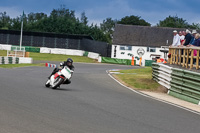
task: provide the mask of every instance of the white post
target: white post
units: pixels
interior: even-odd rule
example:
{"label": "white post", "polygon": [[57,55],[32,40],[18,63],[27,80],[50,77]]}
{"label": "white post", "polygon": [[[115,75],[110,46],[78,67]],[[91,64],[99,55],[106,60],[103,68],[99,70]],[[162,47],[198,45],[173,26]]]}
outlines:
{"label": "white post", "polygon": [[23,12],[21,25],[21,29],[20,42],[20,52],[21,50],[22,43],[22,39],[23,27],[23,22],[24,14],[24,10]]}

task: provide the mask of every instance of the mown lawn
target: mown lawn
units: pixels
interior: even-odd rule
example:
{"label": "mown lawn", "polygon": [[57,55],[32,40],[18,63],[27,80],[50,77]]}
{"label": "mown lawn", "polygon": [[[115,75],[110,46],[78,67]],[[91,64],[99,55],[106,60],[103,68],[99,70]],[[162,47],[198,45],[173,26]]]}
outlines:
{"label": "mown lawn", "polygon": [[44,64],[41,63],[39,64],[2,64],[1,63],[0,68],[10,68],[21,67],[34,66],[43,66],[44,68],[45,64],[43,63]]}
{"label": "mown lawn", "polygon": [[142,90],[156,91],[157,90],[161,87],[158,83],[153,80],[152,79],[152,69],[151,67],[147,67],[145,68],[137,69],[123,70],[119,70],[120,74],[114,74],[114,76],[122,82],[126,84],[126,85],[135,89]]}
{"label": "mown lawn", "polygon": [[5,50],[0,50],[0,56],[7,56],[7,51]]}
{"label": "mown lawn", "polygon": [[82,62],[89,63],[93,63],[97,62],[93,59],[87,58],[89,57],[79,56],[63,55],[52,54],[40,53],[35,53],[31,52],[30,55],[31,58],[32,56],[33,60],[48,61],[62,61],[60,62],[67,60],[67,58],[72,58],[74,62]]}
{"label": "mown lawn", "polygon": [[[92,63],[96,63],[97,61],[93,59],[83,56],[76,56],[68,55],[54,54],[38,53],[29,52],[31,53],[29,54],[32,59],[33,57],[33,60],[48,61],[62,61],[60,62],[67,60],[67,58],[71,58],[75,61],[73,62],[79,62]],[[0,50],[0,56],[7,56],[7,51],[3,50]]]}
{"label": "mown lawn", "polygon": [[[58,61],[62,62],[67,60],[67,58],[72,58],[74,61],[75,62],[93,63],[96,63],[97,61],[93,59],[87,58],[89,57],[79,56],[64,55],[52,54],[40,53],[36,53],[30,52],[30,54],[29,54],[32,59],[33,57],[33,60],[46,61]],[[0,65],[1,68],[9,68],[18,67],[33,66],[44,66],[44,64],[7,64],[3,65]],[[0,56],[7,56],[7,51],[3,50],[0,50]]]}

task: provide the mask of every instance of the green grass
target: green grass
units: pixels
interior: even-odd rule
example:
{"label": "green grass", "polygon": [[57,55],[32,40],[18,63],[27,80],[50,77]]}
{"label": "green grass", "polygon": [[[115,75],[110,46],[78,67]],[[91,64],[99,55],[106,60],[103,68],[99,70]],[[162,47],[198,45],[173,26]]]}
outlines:
{"label": "green grass", "polygon": [[1,63],[0,68],[11,68],[20,67],[33,66],[44,66],[46,65],[41,63],[39,64],[2,64]]}
{"label": "green grass", "polygon": [[148,67],[144,68],[138,69],[122,70],[118,72],[122,73],[124,74],[114,74],[116,77],[130,87],[135,88],[133,89],[144,90],[155,91],[161,86],[158,83],[153,80],[152,79],[152,69],[151,67]]}
{"label": "green grass", "polygon": [[[97,62],[93,59],[83,56],[78,56],[64,55],[54,54],[38,53],[30,52],[30,57],[34,59],[33,60],[48,61],[59,61],[61,62],[67,60],[67,58],[71,58],[75,61],[73,62],[80,62],[91,63],[95,63]],[[0,50],[0,56],[7,56],[7,51],[3,50]]]}
{"label": "green grass", "polygon": [[5,50],[0,50],[0,56],[7,56],[7,51]]}
{"label": "green grass", "polygon": [[[72,58],[74,61],[75,62],[93,63],[96,63],[97,61],[93,59],[87,58],[89,57],[80,56],[76,56],[64,55],[52,54],[40,53],[36,53],[30,52],[30,57],[34,59],[32,60],[48,61],[57,61],[62,62],[67,60],[67,58]],[[7,64],[3,65],[0,65],[1,68],[9,68],[18,67],[33,66],[44,66],[44,63],[43,65],[41,64]],[[0,56],[7,56],[7,51],[5,50],[0,50]]]}
{"label": "green grass", "polygon": [[73,62],[82,62],[89,63],[93,63],[97,62],[93,59],[87,58],[89,57],[80,56],[76,56],[64,55],[52,54],[40,53],[36,53],[30,52],[30,57],[34,58],[33,59],[33,60],[48,61],[60,61],[60,62],[68,60],[67,59],[67,58],[71,58],[75,61]]}

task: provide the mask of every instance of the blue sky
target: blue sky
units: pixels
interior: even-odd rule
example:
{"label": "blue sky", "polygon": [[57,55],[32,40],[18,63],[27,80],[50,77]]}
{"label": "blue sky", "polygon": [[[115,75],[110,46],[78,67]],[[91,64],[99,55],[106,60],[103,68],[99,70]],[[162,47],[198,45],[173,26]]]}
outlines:
{"label": "blue sky", "polygon": [[89,24],[94,23],[100,24],[104,19],[110,17],[113,19],[120,19],[126,16],[134,15],[139,16],[145,20],[155,26],[160,20],[163,20],[170,15],[173,16],[177,15],[179,17],[184,19],[191,24],[192,23],[200,23],[200,0],[0,0],[0,12],[6,11],[9,16],[13,18],[22,14],[23,10],[27,14],[31,12],[41,12],[46,13],[48,16],[52,10],[60,7],[60,5],[64,5],[71,10],[75,10],[76,14],[76,17],[80,17],[80,14],[84,11],[89,20]]}

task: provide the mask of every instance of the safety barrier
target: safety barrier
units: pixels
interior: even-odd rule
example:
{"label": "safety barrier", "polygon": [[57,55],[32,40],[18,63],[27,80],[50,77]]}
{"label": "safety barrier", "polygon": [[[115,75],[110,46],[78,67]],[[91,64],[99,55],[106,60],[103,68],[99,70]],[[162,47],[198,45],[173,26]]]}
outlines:
{"label": "safety barrier", "polygon": [[43,47],[40,48],[40,53],[51,53],[51,48]]}
{"label": "safety barrier", "polygon": [[99,54],[97,53],[92,52],[88,52],[88,57],[87,55],[88,58],[97,59],[99,58]]}
{"label": "safety barrier", "polygon": [[0,50],[11,50],[11,46],[13,45],[0,44]]}
{"label": "safety barrier", "polygon": [[33,59],[28,57],[19,57],[19,64],[25,63],[28,64],[32,64],[33,63]]}
{"label": "safety barrier", "polygon": [[153,72],[152,70],[152,75],[153,79],[163,86],[165,86],[168,90],[168,94],[172,96],[176,97],[180,99],[200,105],[200,73],[181,69],[173,68],[163,64],[157,63],[153,63],[152,66]]}
{"label": "safety barrier", "polygon": [[32,59],[33,58],[21,57],[9,57],[5,56],[7,57],[0,56],[0,64],[18,64],[27,63],[31,64],[33,62]]}
{"label": "safety barrier", "polygon": [[[25,47],[25,51],[28,52],[46,53],[53,54],[60,54],[67,55],[82,56],[86,56],[93,59],[97,59],[99,58],[99,54],[98,53],[83,51],[83,50],[67,49],[52,48],[42,47],[41,48],[29,46],[23,46],[24,49]],[[8,45],[0,44],[0,50],[7,50],[12,51],[16,49],[16,47],[20,47],[19,46],[13,45]]]}
{"label": "safety barrier", "polygon": [[53,54],[58,54],[69,55],[82,56],[84,56],[82,55],[86,52],[81,50],[67,49],[62,49],[52,48],[51,50],[50,48],[50,53]]}
{"label": "safety barrier", "polygon": [[46,67],[50,67],[57,68],[58,66],[56,64],[46,63],[45,64]]}
{"label": "safety barrier", "polygon": [[[40,53],[40,48],[38,47],[27,46],[23,46],[23,49],[24,47],[26,52],[31,52]],[[13,45],[11,46],[11,50],[15,50],[16,47],[20,47],[19,46]]]}
{"label": "safety barrier", "polygon": [[4,57],[0,56],[0,64],[19,64],[19,58],[17,57]]}
{"label": "safety barrier", "polygon": [[170,87],[171,76],[172,70],[171,70],[172,68],[166,65],[162,64],[153,63],[152,65],[153,71],[152,75],[154,80],[156,81],[163,86],[164,86],[168,89],[170,89],[171,85]]}
{"label": "safety barrier", "polygon": [[[105,63],[117,64],[126,65],[131,65],[131,61],[133,60],[124,59],[120,59],[105,57],[101,57],[101,59],[99,59],[100,62]],[[136,63],[135,59],[134,61],[134,65]]]}

